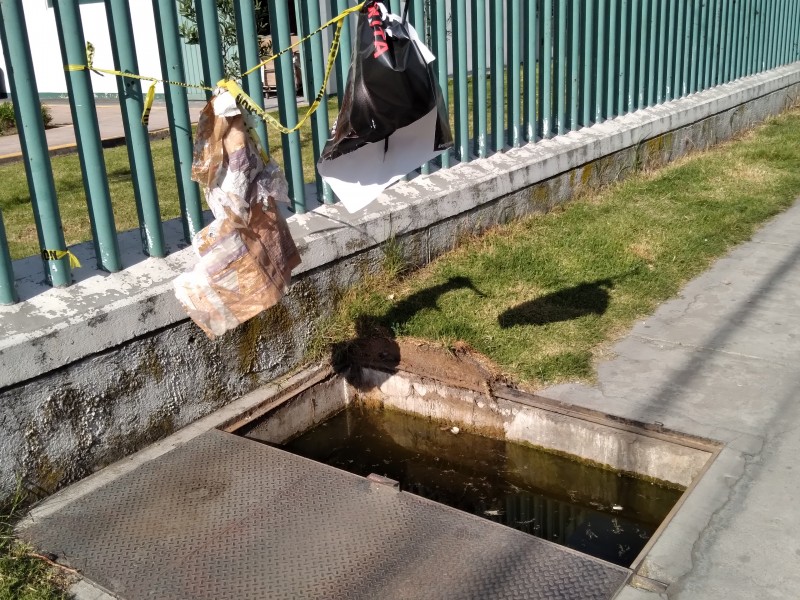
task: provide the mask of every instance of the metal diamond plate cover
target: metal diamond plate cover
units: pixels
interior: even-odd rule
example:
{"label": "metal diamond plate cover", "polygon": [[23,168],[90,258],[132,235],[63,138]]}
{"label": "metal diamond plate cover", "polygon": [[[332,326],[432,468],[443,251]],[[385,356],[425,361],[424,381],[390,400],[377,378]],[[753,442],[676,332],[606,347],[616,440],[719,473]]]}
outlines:
{"label": "metal diamond plate cover", "polygon": [[596,600],[612,598],[627,579],[628,571],[494,523],[235,435],[213,430],[119,478],[30,526],[22,535],[43,551],[53,553],[92,580],[126,600],[153,599],[371,599],[555,599]]}

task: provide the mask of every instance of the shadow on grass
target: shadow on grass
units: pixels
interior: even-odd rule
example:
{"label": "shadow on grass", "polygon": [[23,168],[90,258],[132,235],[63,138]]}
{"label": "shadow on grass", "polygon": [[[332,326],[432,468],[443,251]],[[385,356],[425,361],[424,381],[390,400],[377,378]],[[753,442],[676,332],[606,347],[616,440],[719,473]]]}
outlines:
{"label": "shadow on grass", "polygon": [[467,277],[455,276],[440,284],[420,290],[397,303],[385,315],[375,315],[365,314],[357,317],[355,322],[356,338],[335,344],[332,348],[332,361],[335,371],[346,378],[357,389],[361,389],[358,376],[364,366],[391,372],[399,365],[401,358],[400,348],[395,339],[394,330],[406,323],[418,312],[427,308],[437,308],[440,297],[448,292],[463,289],[471,290],[480,297],[485,297]]}
{"label": "shadow on grass", "polygon": [[539,326],[551,323],[576,319],[590,314],[603,315],[608,308],[610,297],[609,290],[614,288],[614,280],[609,278],[584,283],[533,299],[506,310],[498,316],[498,324],[504,329],[516,326]]}

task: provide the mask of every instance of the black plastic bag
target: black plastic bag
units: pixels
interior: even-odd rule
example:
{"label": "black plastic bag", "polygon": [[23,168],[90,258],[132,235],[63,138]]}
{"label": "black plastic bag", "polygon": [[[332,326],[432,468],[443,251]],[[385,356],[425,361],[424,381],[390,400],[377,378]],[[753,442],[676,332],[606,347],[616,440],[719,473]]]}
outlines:
{"label": "black plastic bag", "polygon": [[432,152],[440,152],[454,145],[446,109],[433,69],[414,40],[415,35],[407,21],[407,8],[402,20],[390,14],[383,2],[367,1],[358,16],[357,31],[351,66],[340,112],[319,162],[334,159],[371,143],[383,142],[386,148],[391,142],[390,136],[397,130],[413,123],[438,108]]}

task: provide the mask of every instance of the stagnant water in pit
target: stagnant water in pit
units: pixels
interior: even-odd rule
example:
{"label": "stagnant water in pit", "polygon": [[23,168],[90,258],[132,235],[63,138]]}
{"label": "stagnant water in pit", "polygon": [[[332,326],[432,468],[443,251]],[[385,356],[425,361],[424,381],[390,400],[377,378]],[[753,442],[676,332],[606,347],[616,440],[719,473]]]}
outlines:
{"label": "stagnant water in pit", "polygon": [[518,444],[452,430],[430,420],[394,411],[351,406],[283,447],[293,453],[363,476],[374,473],[399,481],[401,489],[623,566],[629,566],[683,493]]}

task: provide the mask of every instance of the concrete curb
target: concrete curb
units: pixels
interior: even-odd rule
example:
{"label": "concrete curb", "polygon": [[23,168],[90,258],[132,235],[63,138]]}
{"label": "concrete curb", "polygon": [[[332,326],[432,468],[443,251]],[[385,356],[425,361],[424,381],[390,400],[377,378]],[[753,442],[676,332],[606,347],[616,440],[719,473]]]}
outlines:
{"label": "concrete curb", "polygon": [[[52,146],[47,149],[50,157],[67,155],[77,153],[77,143]],[[126,138],[123,136],[103,138],[101,141],[102,148],[112,148],[126,145]],[[24,159],[22,152],[0,155],[0,165],[10,164],[20,162]],[[170,137],[170,130],[167,128],[149,132],[149,136],[152,141],[162,140]]]}

